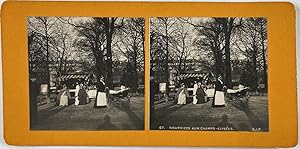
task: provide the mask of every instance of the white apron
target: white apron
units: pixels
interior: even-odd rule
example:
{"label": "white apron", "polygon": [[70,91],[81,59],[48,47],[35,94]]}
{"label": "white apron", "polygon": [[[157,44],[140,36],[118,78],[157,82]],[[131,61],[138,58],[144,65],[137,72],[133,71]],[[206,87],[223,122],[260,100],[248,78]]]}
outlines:
{"label": "white apron", "polygon": [[69,105],[68,104],[68,96],[67,96],[64,94],[62,94],[60,100],[60,104],[58,105],[63,106]]}
{"label": "white apron", "polygon": [[107,98],[106,93],[102,92],[98,92],[97,98],[96,102],[97,100],[96,106],[107,106]]}
{"label": "white apron", "polygon": [[184,90],[182,90],[179,95],[178,98],[178,103],[176,104],[186,104],[186,93],[185,95]]}
{"label": "white apron", "polygon": [[193,104],[197,104],[198,100],[196,97],[196,93],[198,88],[198,85],[196,84],[194,84],[193,93]]}
{"label": "white apron", "polygon": [[197,104],[198,100],[196,95],[194,95],[193,98],[193,104]]}
{"label": "white apron", "polygon": [[213,105],[225,105],[225,103],[224,92],[220,91],[216,91],[215,94],[215,104]]}
{"label": "white apron", "polygon": [[208,95],[206,96],[212,98],[214,97],[215,89],[208,89],[204,92]]}
{"label": "white apron", "polygon": [[80,86],[78,85],[76,85],[75,96],[75,104],[76,106],[79,105],[78,92],[79,94]]}

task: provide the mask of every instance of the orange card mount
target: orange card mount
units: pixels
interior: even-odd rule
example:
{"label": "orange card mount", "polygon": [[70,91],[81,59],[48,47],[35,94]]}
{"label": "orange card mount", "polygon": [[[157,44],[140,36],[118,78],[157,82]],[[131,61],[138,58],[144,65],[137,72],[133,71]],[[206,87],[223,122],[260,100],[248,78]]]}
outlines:
{"label": "orange card mount", "polygon": [[290,147],[297,145],[297,110],[296,77],[295,9],[291,3],[280,2],[244,3],[155,2],[45,2],[6,1],[2,6],[2,40],[4,137],[7,144],[14,145],[70,145],[133,146],[203,146],[244,147]]}

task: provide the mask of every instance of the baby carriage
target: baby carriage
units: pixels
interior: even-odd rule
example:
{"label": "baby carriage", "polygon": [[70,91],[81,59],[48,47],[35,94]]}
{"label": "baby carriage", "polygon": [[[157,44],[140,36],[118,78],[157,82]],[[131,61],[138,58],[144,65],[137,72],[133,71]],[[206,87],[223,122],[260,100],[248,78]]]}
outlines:
{"label": "baby carriage", "polygon": [[129,108],[130,103],[130,99],[131,97],[128,92],[129,92],[129,88],[121,87],[121,89],[119,90],[109,90],[109,95],[108,95],[110,103],[114,105],[115,106],[125,108]]}
{"label": "baby carriage", "polygon": [[244,108],[248,107],[248,102],[250,95],[249,97],[248,88],[249,87],[239,86],[239,89],[227,89],[226,93],[226,97],[228,101],[232,103],[232,104],[241,107],[239,108]]}

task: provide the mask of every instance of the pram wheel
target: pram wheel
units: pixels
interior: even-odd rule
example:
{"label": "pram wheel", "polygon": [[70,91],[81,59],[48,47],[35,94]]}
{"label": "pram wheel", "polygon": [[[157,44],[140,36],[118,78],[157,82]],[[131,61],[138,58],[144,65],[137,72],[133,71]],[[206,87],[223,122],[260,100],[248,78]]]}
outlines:
{"label": "pram wheel", "polygon": [[130,108],[130,96],[129,95],[125,97],[124,96],[122,103],[123,108]]}
{"label": "pram wheel", "polygon": [[125,102],[122,102],[122,107],[125,108],[129,108],[130,106],[130,105],[129,101]]}
{"label": "pram wheel", "polygon": [[226,98],[228,99],[227,101],[229,102],[235,107],[239,109],[244,110],[249,108],[249,100],[250,96],[248,92],[245,90],[243,90],[238,92],[232,93],[228,93],[226,94]]}
{"label": "pram wheel", "polygon": [[117,107],[124,109],[126,109],[130,107],[130,96],[128,95],[124,97],[113,96],[110,98],[111,104]]}

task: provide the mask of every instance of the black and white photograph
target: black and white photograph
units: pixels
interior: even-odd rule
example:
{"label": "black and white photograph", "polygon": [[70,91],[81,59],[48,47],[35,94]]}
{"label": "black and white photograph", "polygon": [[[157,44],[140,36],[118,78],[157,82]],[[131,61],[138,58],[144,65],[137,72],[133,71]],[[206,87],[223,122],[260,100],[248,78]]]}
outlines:
{"label": "black and white photograph", "polygon": [[47,17],[33,16],[27,17],[29,80],[30,130],[144,130],[144,125],[144,36],[144,18],[108,17]]}
{"label": "black and white photograph", "polygon": [[236,131],[269,132],[268,98],[268,63],[267,22],[267,18],[263,17],[154,17],[150,19],[150,130],[157,130],[211,131]]}

